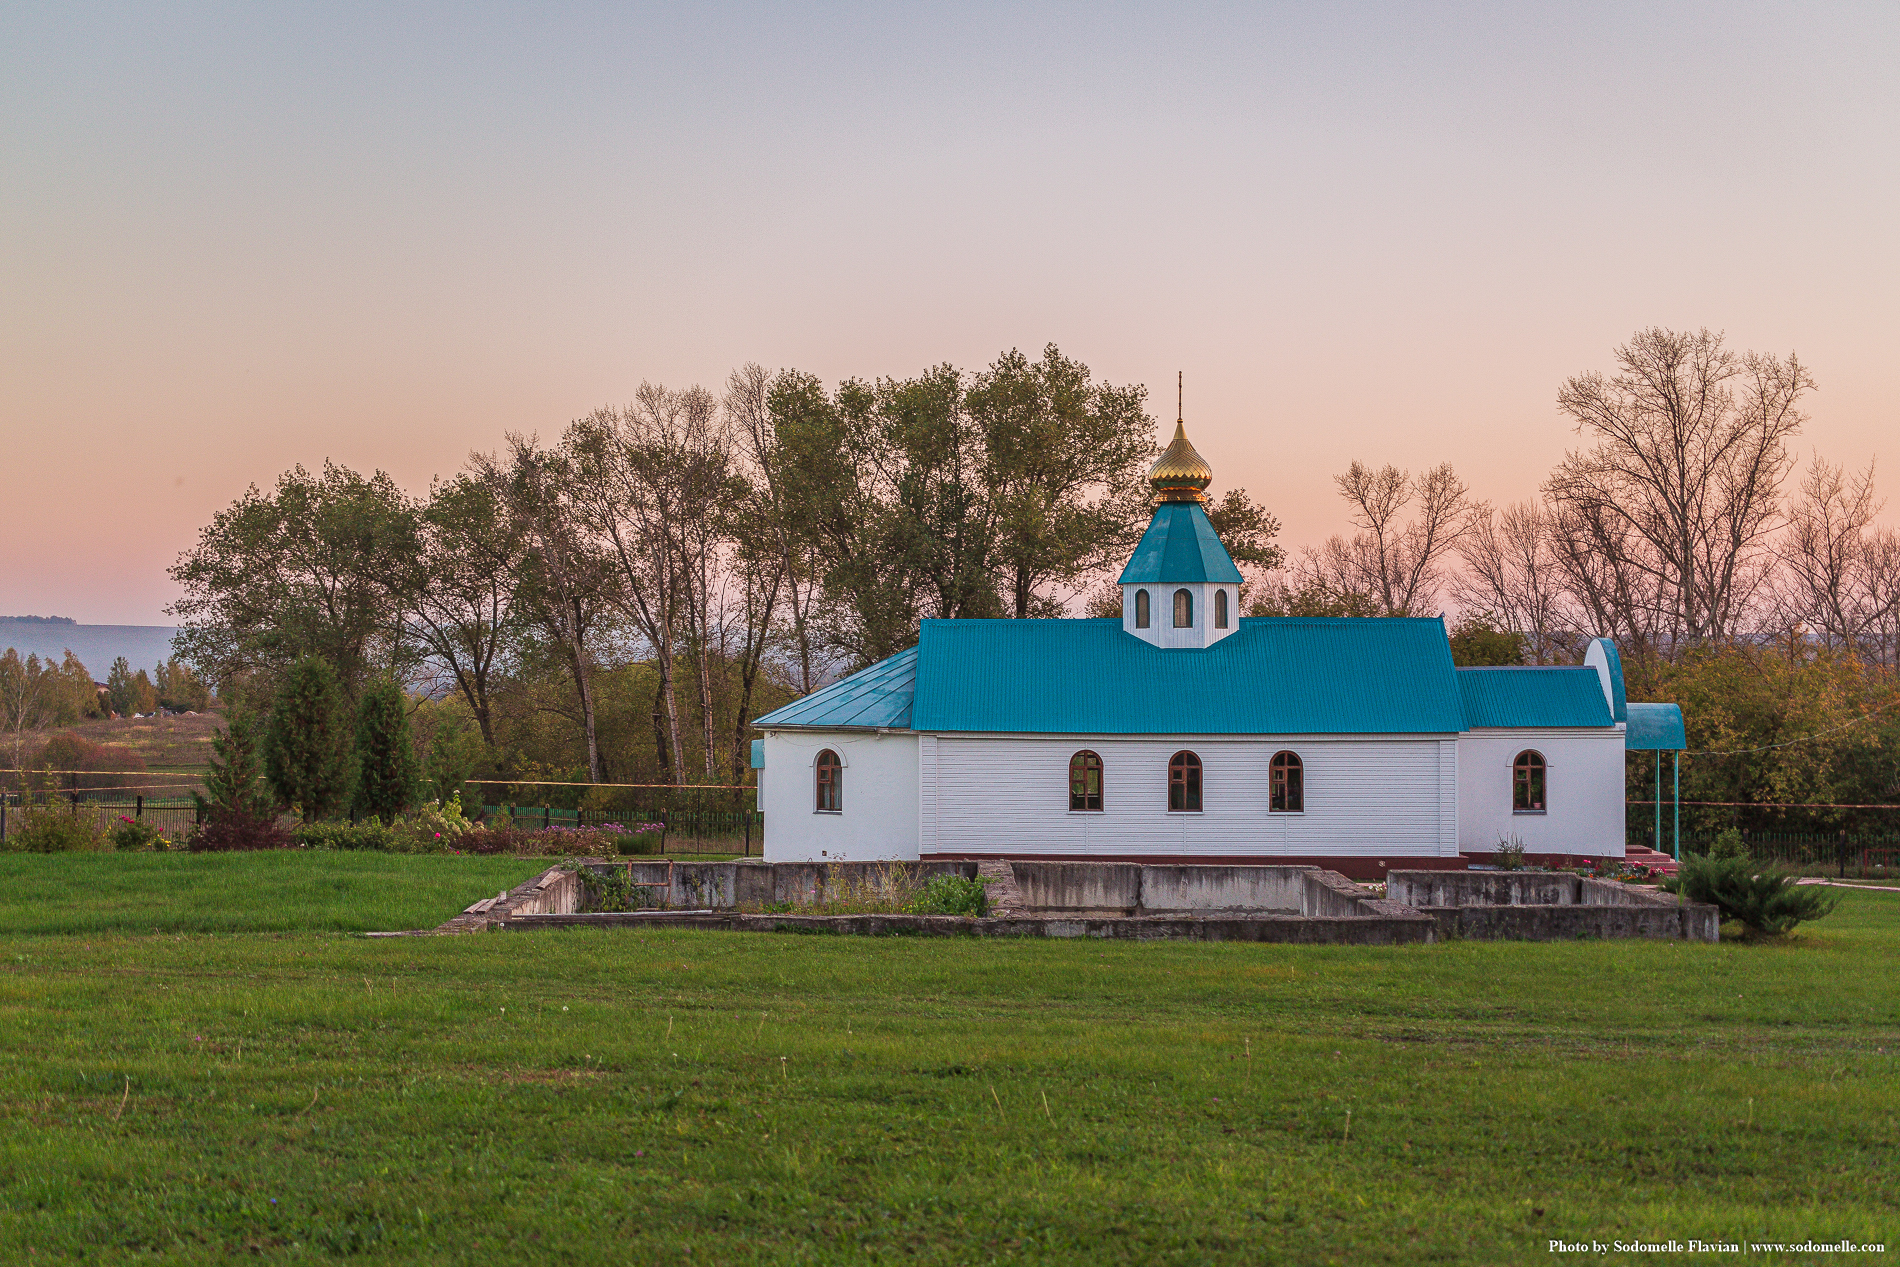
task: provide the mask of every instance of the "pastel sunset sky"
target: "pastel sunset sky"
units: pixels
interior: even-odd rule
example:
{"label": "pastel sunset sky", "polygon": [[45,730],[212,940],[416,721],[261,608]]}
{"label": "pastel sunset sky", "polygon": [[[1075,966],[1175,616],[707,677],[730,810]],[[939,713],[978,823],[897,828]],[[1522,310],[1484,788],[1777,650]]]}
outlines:
{"label": "pastel sunset sky", "polygon": [[1900,6],[1744,4],[761,6],[14,3],[0,17],[0,614],[60,614],[100,623],[167,623],[168,566],[216,510],[295,463],[385,469],[417,493],[514,429],[556,436],[568,420],[650,381],[713,386],[744,361],[839,377],[913,374],[944,360],[976,369],[1005,349],[1056,343],[1110,381],[1148,383],[1157,419],[1172,422],[1175,370],[1186,371],[1188,430],[1224,487],[1242,485],[1281,516],[1293,546],[1345,527],[1329,477],[1355,458],[1418,467],[1449,459],[1484,498],[1528,497],[1574,437],[1553,405],[1559,386],[1647,324],[1725,329],[1733,346],[1800,355],[1819,380],[1800,454],[1883,464],[1887,492],[1900,494]]}

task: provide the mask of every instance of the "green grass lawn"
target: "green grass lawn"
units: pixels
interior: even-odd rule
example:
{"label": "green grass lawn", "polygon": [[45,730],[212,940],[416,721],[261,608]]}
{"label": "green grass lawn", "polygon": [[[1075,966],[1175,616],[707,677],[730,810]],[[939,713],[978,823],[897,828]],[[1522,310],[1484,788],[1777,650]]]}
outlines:
{"label": "green grass lawn", "polygon": [[554,860],[440,855],[284,851],[249,854],[160,853],[36,855],[0,854],[0,934],[346,931],[429,929],[453,917],[476,899],[511,888],[545,869]]}
{"label": "green grass lawn", "polygon": [[0,959],[0,1260],[551,1262],[1519,1263],[1556,1261],[1549,1239],[1900,1240],[1899,893],[1846,893],[1840,911],[1785,945],[1459,943],[1393,948],[909,939],[590,930],[376,941],[327,931],[347,917],[335,901],[298,896],[344,878],[410,927],[531,873],[479,859],[395,859],[389,871],[299,873],[277,867],[331,858],[214,859],[228,870],[166,872],[185,913],[160,928],[203,928],[218,904],[249,904],[263,932],[36,932],[55,918],[19,908],[64,902],[72,930],[126,899],[68,858],[7,859]]}

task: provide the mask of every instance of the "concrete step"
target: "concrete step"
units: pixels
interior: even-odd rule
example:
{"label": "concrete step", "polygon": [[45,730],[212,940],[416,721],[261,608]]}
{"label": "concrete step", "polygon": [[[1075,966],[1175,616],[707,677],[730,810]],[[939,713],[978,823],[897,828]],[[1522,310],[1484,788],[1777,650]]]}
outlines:
{"label": "concrete step", "polygon": [[984,881],[993,917],[1020,912],[1024,901],[1017,886],[1013,869],[1006,859],[989,859],[978,863],[978,878]]}

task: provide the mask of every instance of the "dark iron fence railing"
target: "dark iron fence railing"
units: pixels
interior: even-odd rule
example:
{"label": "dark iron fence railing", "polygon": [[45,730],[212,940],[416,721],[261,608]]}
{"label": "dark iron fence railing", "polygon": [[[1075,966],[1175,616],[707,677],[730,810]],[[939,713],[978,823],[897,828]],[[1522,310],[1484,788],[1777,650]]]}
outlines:
{"label": "dark iron fence railing", "polygon": [[[1842,833],[1812,833],[1744,829],[1741,834],[1748,853],[1757,860],[1807,871],[1831,870],[1839,875],[1890,876],[1900,873],[1900,831],[1853,836]],[[1682,834],[1682,853],[1708,854],[1720,832],[1713,830],[1685,830]],[[1652,846],[1650,830],[1629,831],[1626,844]],[[1661,848],[1669,852],[1673,847],[1666,827]]]}
{"label": "dark iron fence railing", "polygon": [[[479,813],[490,826],[506,822],[521,830],[593,827],[615,824],[656,844],[658,851],[752,855],[763,853],[763,814],[755,808],[756,788],[691,785],[680,786],[538,785],[476,782],[472,787],[488,794],[464,809],[472,817]],[[181,840],[200,821],[188,789],[166,787],[164,795],[129,794],[124,787],[91,788],[0,791],[0,844],[22,827],[24,807],[49,806],[74,815],[98,830],[110,830],[124,817],[145,823],[167,836]],[[560,805],[561,799],[590,803]]]}
{"label": "dark iron fence railing", "polygon": [[601,827],[612,823],[633,832],[656,834],[660,851],[755,855],[763,852],[763,815],[755,806],[755,787],[724,785],[637,785],[529,784],[472,781],[483,794],[480,812],[490,824],[505,819],[518,829]]}
{"label": "dark iron fence railing", "polygon": [[119,790],[71,790],[0,792],[0,844],[22,828],[24,817],[22,811],[29,807],[50,807],[59,812],[71,814],[99,831],[110,830],[124,818],[144,823],[168,837],[181,840],[197,823],[197,810],[190,796],[126,796]]}

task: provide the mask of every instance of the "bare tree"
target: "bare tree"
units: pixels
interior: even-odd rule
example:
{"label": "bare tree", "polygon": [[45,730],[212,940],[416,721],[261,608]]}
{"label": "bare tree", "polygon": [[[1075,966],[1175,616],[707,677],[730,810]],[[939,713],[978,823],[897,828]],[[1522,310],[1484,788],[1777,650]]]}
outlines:
{"label": "bare tree", "polygon": [[1568,379],[1558,396],[1559,407],[1596,446],[1567,454],[1544,488],[1559,510],[1625,549],[1614,566],[1648,574],[1657,584],[1642,589],[1667,605],[1667,636],[1694,642],[1732,638],[1771,565],[1766,540],[1777,522],[1780,486],[1791,460],[1785,443],[1805,421],[1796,404],[1815,383],[1796,358],[1729,351],[1720,333],[1643,329],[1615,352],[1619,371],[1612,379],[1593,372]]}
{"label": "bare tree", "polygon": [[[814,641],[813,608],[818,599],[823,565],[807,525],[808,511],[793,504],[782,466],[781,444],[770,399],[777,378],[757,364],[749,363],[730,375],[723,406],[736,434],[739,457],[754,488],[752,525],[743,539],[745,557],[762,567],[768,553],[772,560],[771,567],[757,573],[749,591],[772,596],[763,613],[769,629],[781,590],[789,616],[795,687],[802,695],[818,688],[823,675]],[[763,654],[765,643],[761,637],[757,649]]]}
{"label": "bare tree", "polygon": [[595,658],[592,642],[612,592],[612,576],[605,559],[592,549],[581,528],[569,493],[574,481],[572,466],[564,453],[541,449],[535,437],[510,433],[506,460],[490,455],[473,455],[469,464],[476,479],[489,488],[510,517],[524,544],[514,577],[513,604],[560,653],[574,682],[585,741],[590,782],[602,782],[605,776],[598,741],[592,675]]}
{"label": "bare tree", "polygon": [[1894,534],[1869,530],[1882,507],[1874,492],[1874,466],[1854,475],[1816,455],[1801,483],[1801,496],[1790,509],[1788,527],[1781,540],[1783,622],[1790,627],[1799,625],[1826,646],[1883,659],[1880,634],[1900,599],[1893,568]]}
{"label": "bare tree", "polygon": [[[1473,512],[1481,510],[1448,463],[1416,476],[1390,465],[1374,470],[1355,460],[1347,472],[1334,478],[1341,495],[1352,507],[1352,521],[1359,530],[1351,539],[1336,535],[1305,556],[1301,566],[1302,584],[1336,593],[1368,594],[1386,616],[1422,615],[1434,612],[1447,558],[1470,530]],[[1409,521],[1401,522],[1401,517],[1415,502],[1417,509]]]}
{"label": "bare tree", "polygon": [[1639,546],[1630,527],[1622,519],[1605,514],[1598,505],[1560,507],[1549,519],[1552,549],[1579,622],[1590,634],[1612,637],[1624,651],[1625,659],[1648,661],[1667,641],[1665,627],[1669,605],[1660,597],[1661,582],[1653,572],[1629,561]]}
{"label": "bare tree", "polygon": [[1562,643],[1569,626],[1565,611],[1565,584],[1549,514],[1535,502],[1526,501],[1509,506],[1499,513],[1482,506],[1470,518],[1470,530],[1457,546],[1467,569],[1452,580],[1453,595],[1464,608],[1492,611],[1510,629],[1526,636],[1526,650],[1533,664],[1552,664],[1569,648]]}
{"label": "bare tree", "polygon": [[[730,454],[714,397],[699,387],[674,392],[645,382],[627,407],[600,409],[570,426],[564,443],[576,466],[579,516],[617,568],[616,600],[653,652],[669,742],[660,744],[662,765],[676,782],[683,781],[683,735],[676,688],[676,660],[683,632],[691,626],[702,653],[707,645],[701,627],[708,602],[712,521],[729,472]],[[709,715],[704,746],[708,772],[714,763]],[[708,691],[706,664],[701,660],[701,690]],[[710,700],[702,694],[702,704],[710,715]]]}

